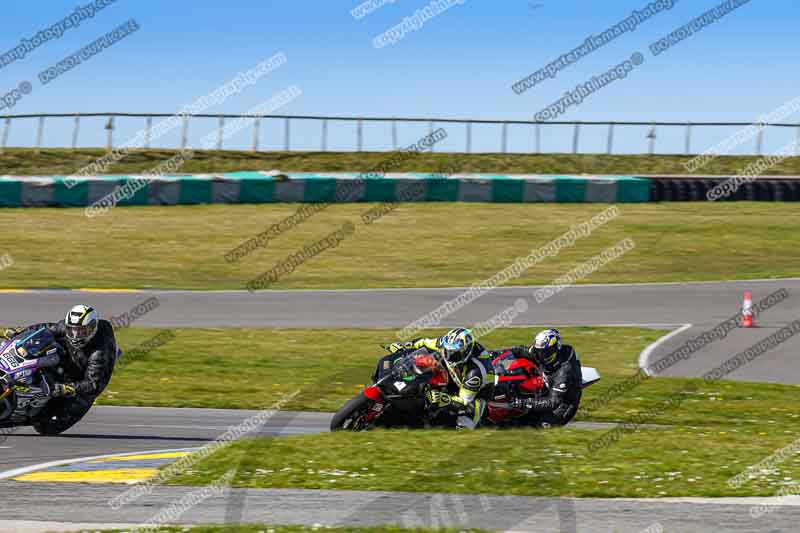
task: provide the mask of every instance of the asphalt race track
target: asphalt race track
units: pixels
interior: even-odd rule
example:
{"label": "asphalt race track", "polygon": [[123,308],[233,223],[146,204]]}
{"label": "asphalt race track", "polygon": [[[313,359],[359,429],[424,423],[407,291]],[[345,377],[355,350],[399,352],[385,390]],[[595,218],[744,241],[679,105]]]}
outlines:
{"label": "asphalt race track", "polygon": [[[411,527],[468,527],[502,531],[541,533],[642,533],[656,524],[663,524],[665,532],[717,533],[774,532],[797,531],[800,509],[796,504],[777,507],[770,515],[758,519],[750,518],[750,506],[768,499],[722,499],[717,503],[696,499],[637,500],[633,499],[570,499],[437,494],[310,490],[235,489],[220,496],[212,496],[180,515],[183,523],[230,523],[228,512],[234,507],[238,520],[244,523],[369,526],[396,524]],[[36,499],[46,502],[44,516],[70,522],[86,522],[89,517],[119,524],[141,524],[152,518],[158,510],[187,496],[194,488],[163,486],[112,513],[108,505],[109,499],[124,492],[129,487],[123,486],[73,484],[36,484]],[[4,533],[16,531],[3,525],[14,523],[15,518],[30,519],[30,515],[17,510],[30,505],[31,493],[14,484],[7,485],[3,506],[15,509],[0,519],[0,528]],[[28,532],[49,530],[19,529]]]}
{"label": "asphalt race track", "polygon": [[[245,410],[157,408],[97,406],[78,425],[61,436],[53,438],[42,438],[30,428],[20,428],[0,444],[0,473],[16,468],[53,461],[83,457],[153,450],[191,448],[203,446],[225,432],[229,427],[238,424],[257,412]],[[285,411],[277,411],[258,433],[262,436],[273,436],[315,433],[328,431],[331,415],[326,413],[300,413]]]}
{"label": "asphalt race track", "polygon": [[[535,531],[640,532],[659,519],[676,531],[755,531],[767,526],[774,531],[792,531],[800,518],[800,507],[786,506],[758,522],[747,514],[752,500],[699,501],[573,500],[408,494],[388,496],[375,493],[250,490],[237,492],[243,503],[241,519],[247,522],[365,525],[392,522],[413,526],[449,525]],[[135,322],[136,327],[336,327],[401,328],[463,291],[458,289],[391,289],[387,290],[223,292],[162,291],[0,291],[0,324],[15,325],[58,319],[69,306],[80,302],[97,306],[104,316],[120,315],[153,295],[161,305]],[[743,291],[752,289],[755,302],[780,288],[788,289],[789,297],[758,317],[757,328],[733,330],[726,338],[710,344],[668,370],[669,375],[698,376],[800,317],[800,279],[707,283],[611,285],[586,285],[567,288],[541,305],[533,304],[513,322],[515,326],[552,325],[634,325],[674,331],[647,349],[639,363],[650,364],[689,339],[715,326],[739,312]],[[53,461],[120,453],[198,448],[253,413],[227,410],[97,407],[84,421],[61,437],[43,438],[24,427],[0,443],[0,477],[12,470]],[[4,520],[46,520],[80,522],[139,523],[151,517],[157,505],[176,500],[189,489],[178,487],[161,487],[155,493],[115,512],[105,502],[126,487],[113,484],[95,485],[6,481],[7,491],[0,508]],[[727,378],[800,384],[800,341],[793,337]],[[496,289],[442,320],[441,327],[476,323],[490,318],[523,297],[532,303],[534,287],[509,287]],[[266,437],[326,431],[330,414],[279,412],[259,432]],[[225,522],[227,499],[211,499],[181,517],[184,522]],[[396,509],[416,509],[424,497],[428,511],[398,518]],[[48,516],[35,515],[32,506],[43,498],[47,502]],[[0,521],[0,531],[11,531],[12,523]],[[433,500],[445,506],[434,510]],[[350,512],[359,506],[369,512]]]}

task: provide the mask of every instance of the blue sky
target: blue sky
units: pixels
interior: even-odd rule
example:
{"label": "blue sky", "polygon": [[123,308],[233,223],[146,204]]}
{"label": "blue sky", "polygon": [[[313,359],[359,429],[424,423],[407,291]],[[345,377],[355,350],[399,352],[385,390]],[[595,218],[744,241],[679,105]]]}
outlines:
{"label": "blue sky", "polygon": [[[717,4],[721,0],[683,0],[522,95],[513,93],[511,84],[648,4],[648,0],[467,0],[436,16],[391,46],[375,49],[372,39],[428,4],[430,0],[394,0],[357,21],[351,14],[359,0],[230,1],[223,3],[198,0],[119,0],[90,19],[0,70],[0,96],[28,80],[34,90],[17,103],[10,113],[120,111],[141,112],[173,112],[278,52],[285,52],[288,63],[209,112],[243,112],[293,84],[304,92],[278,113],[323,115],[414,116],[527,119],[577,85],[641,51],[646,62],[629,75],[587,98],[580,106],[569,108],[560,120],[748,121],[800,95],[796,38],[800,4],[795,0],[754,0],[655,58],[647,49],[648,45]],[[10,0],[4,2],[1,54],[89,2]],[[142,29],[44,86],[37,74],[133,17]],[[292,129],[294,149],[319,148],[319,125],[298,122]],[[354,149],[354,125],[330,124],[329,149]],[[475,129],[473,143],[475,151],[499,151],[499,127],[488,126]],[[48,122],[44,145],[61,147],[70,143],[70,120]],[[646,147],[645,128],[617,132],[617,150],[638,152]],[[571,129],[549,128],[542,143],[545,150],[566,151],[570,147]],[[364,131],[366,149],[386,149],[390,140],[388,126],[368,125]],[[14,122],[8,144],[29,146],[35,138],[35,121]],[[79,145],[96,146],[103,144],[102,120],[84,122]],[[683,130],[659,132],[657,151],[680,152],[683,148]],[[260,145],[265,149],[282,147],[282,123],[263,124]],[[531,128],[517,126],[510,131],[509,148],[514,151],[531,151]],[[605,128],[583,130],[582,150],[601,151],[605,148]],[[695,131],[694,145],[700,150],[730,134],[730,130]],[[765,149],[777,149],[794,136],[795,131],[768,131]],[[427,131],[427,124],[401,126],[400,143],[409,144]],[[464,128],[452,127],[441,149],[464,147]],[[130,138],[142,122],[120,122],[116,139]],[[191,140],[196,141],[216,124],[199,121],[191,125]],[[252,135],[250,129],[229,140],[230,147],[248,147]],[[179,135],[176,131],[158,142],[175,146]],[[800,123],[800,112],[786,120]]]}

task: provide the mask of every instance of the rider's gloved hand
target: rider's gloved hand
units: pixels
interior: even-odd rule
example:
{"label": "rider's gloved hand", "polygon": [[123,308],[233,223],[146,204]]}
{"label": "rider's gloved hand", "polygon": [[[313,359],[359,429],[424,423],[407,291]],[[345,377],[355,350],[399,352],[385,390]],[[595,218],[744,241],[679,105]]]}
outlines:
{"label": "rider's gloved hand", "polygon": [[532,408],[532,404],[533,400],[530,398],[521,398],[517,397],[512,399],[509,403],[509,406],[513,409],[528,410]]}
{"label": "rider's gloved hand", "polygon": [[411,347],[411,342],[394,342],[389,345],[389,352],[393,354]]}
{"label": "rider's gloved hand", "polygon": [[428,402],[432,405],[438,407],[444,407],[451,404],[452,398],[448,394],[441,391],[435,390],[429,390],[426,395]]}
{"label": "rider's gloved hand", "polygon": [[24,330],[21,328],[7,328],[9,329],[5,329],[2,335],[4,339],[9,339],[13,337],[19,333]]}
{"label": "rider's gloved hand", "polygon": [[76,389],[74,385],[70,384],[60,383],[55,384],[51,393],[52,397],[70,397],[76,395]]}

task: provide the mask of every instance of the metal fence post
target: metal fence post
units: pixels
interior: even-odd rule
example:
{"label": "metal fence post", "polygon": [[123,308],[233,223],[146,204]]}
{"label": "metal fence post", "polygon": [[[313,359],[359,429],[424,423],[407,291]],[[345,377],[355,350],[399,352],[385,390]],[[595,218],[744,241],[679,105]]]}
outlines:
{"label": "metal fence post", "polygon": [[763,147],[764,131],[765,127],[763,123],[759,123],[759,130],[757,136],[757,145],[756,149],[757,151],[757,155],[761,156],[763,151]]}
{"label": "metal fence post", "polygon": [[76,150],[77,146],[78,139],[80,127],[80,115],[79,113],[75,115],[74,121],[74,125],[72,139],[72,150]]}
{"label": "metal fence post", "polygon": [[182,123],[181,146],[182,151],[186,149],[188,142],[188,136],[189,114],[182,114]]}
{"label": "metal fence post", "polygon": [[110,117],[105,127],[107,131],[107,151],[110,152],[113,150],[113,135],[114,121],[114,117]]}
{"label": "metal fence post", "polygon": [[573,139],[572,146],[572,154],[578,154],[579,141],[580,127],[580,123],[576,122],[574,125]]}
{"label": "metal fence post", "polygon": [[[431,139],[433,134],[434,128],[434,122],[430,120],[428,129],[429,131],[429,139]],[[430,148],[430,152],[433,153],[435,148],[435,143],[431,143]]]}
{"label": "metal fence post", "polygon": [[655,144],[657,136],[656,131],[656,125],[652,124],[647,136],[649,140],[648,154],[653,155],[655,150]]}
{"label": "metal fence post", "polygon": [[[356,122],[357,152],[365,151],[364,122],[372,120],[391,123],[391,141],[393,150],[398,150],[398,121],[414,122],[420,124],[428,123],[428,135],[432,136],[436,128],[436,119],[424,118],[370,118],[351,116],[343,120]],[[477,123],[500,124],[500,153],[509,154],[509,129],[517,121],[497,120],[459,120],[446,122],[453,125],[463,123],[466,131],[466,144],[464,153],[473,153],[473,125]],[[640,125],[649,124],[647,153],[656,154],[658,126],[684,126],[684,155],[692,155],[692,139],[694,124],[690,121],[680,123],[636,122]],[[800,124],[773,124],[762,122],[752,122],[757,128],[755,152],[757,156],[764,157],[766,128],[770,126],[796,128],[793,153],[800,156]],[[275,118],[284,118],[284,151],[291,151],[291,120],[296,119],[321,120],[321,151],[326,152],[328,148],[328,117],[299,117],[283,115]],[[46,119],[55,115],[32,115],[24,118],[38,118],[38,125],[33,146],[34,153],[41,153]],[[71,134],[71,150],[77,151],[81,126],[82,113],[57,115],[63,118],[73,117],[73,128]],[[147,118],[144,133],[144,148],[150,149],[154,134],[153,125],[153,115],[131,113],[124,116]],[[585,123],[581,121],[569,121],[562,125],[573,125],[571,154],[580,154],[581,129]],[[552,123],[535,120],[528,123],[534,126],[533,153],[542,154],[542,127]],[[193,115],[181,112],[182,128],[180,148],[185,151],[189,146],[188,134],[190,121]],[[606,154],[613,155],[616,122],[598,122],[591,124],[607,125]],[[253,151],[260,151],[260,126],[264,116],[240,115],[254,120],[253,141]],[[107,150],[111,152],[114,148],[113,132],[118,114],[111,113],[104,128],[107,133]],[[5,117],[5,124],[0,135],[0,154],[7,150],[12,119],[17,117]],[[220,112],[216,147],[217,151],[224,148],[226,116]],[[211,133],[203,139],[206,149],[212,149]],[[731,126],[731,123],[720,123],[715,126]],[[436,148],[433,144],[427,148],[433,153]],[[138,131],[137,142],[141,139],[142,131]],[[173,115],[168,122],[174,125],[172,121]]]}
{"label": "metal fence post", "polygon": [[145,149],[149,149],[151,145],[152,129],[153,116],[149,116],[146,118],[145,141]]}
{"label": "metal fence post", "polygon": [[224,140],[225,118],[224,114],[220,114],[218,121],[218,133],[216,147],[218,151],[223,149]]}
{"label": "metal fence post", "polygon": [[44,127],[45,116],[39,117],[35,153],[40,153],[42,144]]}
{"label": "metal fence post", "polygon": [[687,122],[686,128],[685,139],[685,154],[688,155],[691,153],[691,135],[692,127],[691,122]]}
{"label": "metal fence post", "polygon": [[259,144],[259,136],[260,130],[261,116],[256,116],[254,121],[253,132],[253,137],[252,152],[258,152]]}
{"label": "metal fence post", "polygon": [[795,151],[795,155],[800,156],[800,122],[797,126],[796,136]]}
{"label": "metal fence post", "polygon": [[7,146],[8,139],[10,131],[11,123],[11,118],[5,118],[5,124],[2,137],[2,142],[0,145],[0,154],[4,153],[5,149]]}

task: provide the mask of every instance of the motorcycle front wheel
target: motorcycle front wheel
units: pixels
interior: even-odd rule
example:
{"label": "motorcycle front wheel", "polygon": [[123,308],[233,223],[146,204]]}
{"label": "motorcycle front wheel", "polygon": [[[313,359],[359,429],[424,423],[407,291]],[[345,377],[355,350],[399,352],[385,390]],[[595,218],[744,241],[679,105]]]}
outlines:
{"label": "motorcycle front wheel", "polygon": [[345,403],[342,407],[333,417],[330,426],[330,431],[339,431],[343,430],[360,431],[366,429],[367,416],[373,403],[374,402],[362,393]]}

